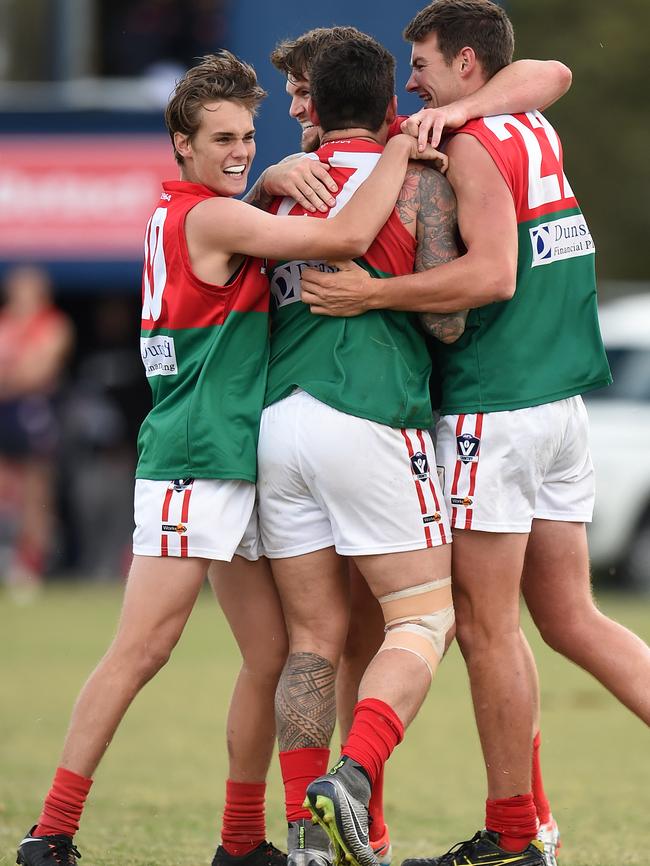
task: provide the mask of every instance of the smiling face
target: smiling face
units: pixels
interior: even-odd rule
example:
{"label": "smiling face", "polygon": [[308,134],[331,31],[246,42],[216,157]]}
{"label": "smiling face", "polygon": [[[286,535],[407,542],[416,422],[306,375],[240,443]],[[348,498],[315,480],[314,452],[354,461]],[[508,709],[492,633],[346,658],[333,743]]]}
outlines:
{"label": "smiling face", "polygon": [[287,75],[286,92],[291,98],[289,113],[291,117],[297,120],[302,129],[301,150],[305,153],[309,153],[318,149],[320,142],[320,129],[314,126],[310,118],[309,112],[310,100],[309,79],[306,72],[304,78],[295,78],[292,74]]}
{"label": "smiling face", "polygon": [[413,43],[411,55],[411,74],[406,85],[406,91],[419,94],[426,108],[434,108],[446,105],[462,97],[466,92],[464,79],[460,76],[460,53],[449,66],[439,49],[437,34],[433,32],[422,41]]}
{"label": "smiling face", "polygon": [[249,172],[255,153],[254,129],[253,116],[250,110],[238,102],[221,100],[207,103],[201,108],[199,128],[192,137],[176,132],[174,139],[175,148],[184,160],[181,170],[181,179],[205,185],[222,196],[237,196],[245,191]]}

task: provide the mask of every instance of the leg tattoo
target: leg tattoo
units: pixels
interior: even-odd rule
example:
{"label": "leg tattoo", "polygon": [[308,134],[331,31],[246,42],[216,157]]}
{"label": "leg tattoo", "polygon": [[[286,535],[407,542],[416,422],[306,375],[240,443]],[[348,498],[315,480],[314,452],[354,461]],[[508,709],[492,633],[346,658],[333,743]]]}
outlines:
{"label": "leg tattoo", "polygon": [[334,728],[336,716],[335,685],[335,671],[330,661],[315,654],[302,652],[290,655],[284,668],[276,691],[275,708],[279,751],[328,747]]}

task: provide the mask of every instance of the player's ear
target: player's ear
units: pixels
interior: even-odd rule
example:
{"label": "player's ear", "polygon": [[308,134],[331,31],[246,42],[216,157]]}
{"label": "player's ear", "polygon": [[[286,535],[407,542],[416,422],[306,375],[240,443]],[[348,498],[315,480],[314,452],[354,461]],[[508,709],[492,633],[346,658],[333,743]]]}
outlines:
{"label": "player's ear", "polygon": [[312,100],[313,99],[309,98],[307,104],[307,111],[311,121],[314,126],[320,126],[320,120]]}
{"label": "player's ear", "polygon": [[192,151],[191,144],[191,140],[189,136],[180,132],[175,132],[173,140],[175,151],[184,158],[191,156]]}
{"label": "player's ear", "polygon": [[467,77],[476,69],[477,61],[474,50],[468,46],[464,46],[455,58],[455,63],[459,72],[462,77]]}
{"label": "player's ear", "polygon": [[385,122],[389,127],[393,122],[397,114],[397,107],[398,103],[396,94],[395,96],[394,94],[388,106],[386,114]]}

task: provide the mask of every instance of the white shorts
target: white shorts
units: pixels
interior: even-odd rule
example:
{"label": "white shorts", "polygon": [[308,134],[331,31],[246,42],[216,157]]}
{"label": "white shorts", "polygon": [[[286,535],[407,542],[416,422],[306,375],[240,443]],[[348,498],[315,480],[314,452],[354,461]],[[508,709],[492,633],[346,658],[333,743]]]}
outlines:
{"label": "white shorts", "polygon": [[255,502],[255,485],[247,481],[212,479],[182,479],[167,481],[136,479],[134,503],[135,530],[133,537],[133,554],[148,556],[197,557],[230,562],[235,553],[249,560],[259,559],[258,523]]}
{"label": "white shorts", "polygon": [[291,557],[332,546],[342,555],[363,555],[388,553],[433,547],[450,541],[450,529],[435,466],[436,462],[431,437],[427,431],[396,429],[338,411],[300,390],[263,411],[258,449],[258,497],[261,536],[265,554],[271,558]]}
{"label": "white shorts", "polygon": [[588,444],[588,420],[583,400],[578,396],[546,404],[512,411],[443,416],[436,427],[436,449],[444,480],[444,493],[453,528],[500,532],[530,532],[533,518],[573,522],[591,522],[594,503],[594,474]]}

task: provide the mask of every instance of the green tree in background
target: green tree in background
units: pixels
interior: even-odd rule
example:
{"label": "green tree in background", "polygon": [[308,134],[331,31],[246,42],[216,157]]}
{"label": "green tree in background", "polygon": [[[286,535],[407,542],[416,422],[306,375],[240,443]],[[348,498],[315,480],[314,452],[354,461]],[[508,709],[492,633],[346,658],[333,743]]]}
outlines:
{"label": "green tree in background", "polygon": [[567,64],[573,71],[573,85],[568,94],[547,112],[562,137],[567,174],[587,218],[596,243],[598,276],[610,279],[650,280],[650,0],[510,0],[505,5],[514,24],[517,38],[516,57],[556,58]]}

